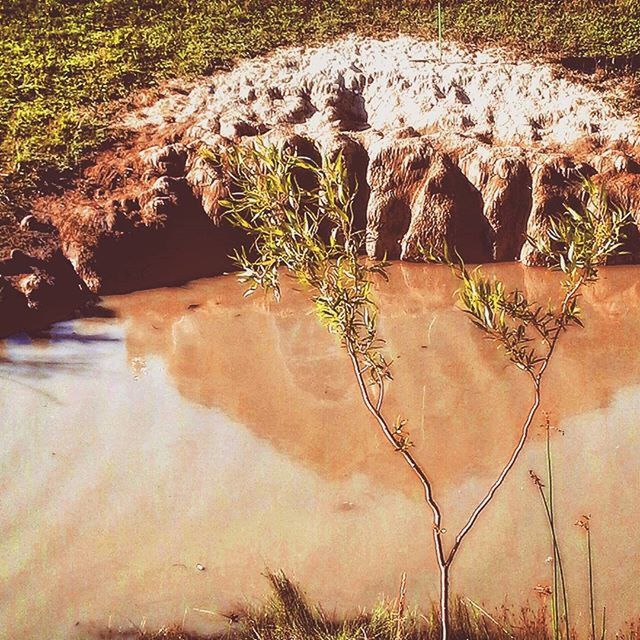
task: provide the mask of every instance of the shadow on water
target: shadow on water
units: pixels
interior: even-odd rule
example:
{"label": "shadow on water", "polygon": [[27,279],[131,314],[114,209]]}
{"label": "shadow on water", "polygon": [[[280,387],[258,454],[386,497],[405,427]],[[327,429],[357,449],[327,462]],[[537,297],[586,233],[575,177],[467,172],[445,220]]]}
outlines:
{"label": "shadow on water", "polygon": [[[53,326],[45,330],[30,334],[29,337],[32,341],[45,341],[54,344],[67,342],[80,344],[103,343],[109,343],[120,342],[119,338],[106,332],[92,333],[80,333],[74,330],[74,324],[71,322],[65,322]],[[108,316],[106,315],[97,317],[113,317],[113,314]]]}
{"label": "shadow on water", "polygon": [[0,362],[0,372],[5,372],[12,375],[4,375],[0,373],[5,379],[10,380],[15,376],[22,377],[27,377],[31,379],[43,379],[58,373],[82,373],[91,367],[91,362],[79,360],[55,359],[45,359],[31,358],[27,359],[17,358],[3,358]]}
{"label": "shadow on water", "polygon": [[92,368],[91,362],[82,360],[69,360],[63,355],[59,358],[49,358],[45,359],[35,358],[17,358],[4,356],[0,357],[0,382],[4,384],[13,385],[26,389],[59,405],[63,404],[56,395],[38,386],[37,382],[54,377],[58,374],[63,373],[77,375],[83,375]]}
{"label": "shadow on water", "polygon": [[74,322],[63,322],[37,332],[17,334],[6,339],[3,344],[4,353],[0,354],[0,380],[27,388],[59,404],[59,400],[52,394],[30,382],[40,381],[61,374],[84,375],[98,366],[92,347],[96,345],[108,345],[120,342],[119,338],[104,331],[92,333],[82,333],[75,330]]}
{"label": "shadow on water", "polygon": [[95,304],[84,311],[82,315],[83,318],[92,319],[115,318],[117,314],[111,309],[100,304]]}
{"label": "shadow on water", "polygon": [[[15,384],[31,391],[53,402],[58,405],[64,405],[57,396],[17,378],[0,373],[0,381],[6,382],[11,384]],[[0,366],[0,372],[2,371],[1,364]]]}

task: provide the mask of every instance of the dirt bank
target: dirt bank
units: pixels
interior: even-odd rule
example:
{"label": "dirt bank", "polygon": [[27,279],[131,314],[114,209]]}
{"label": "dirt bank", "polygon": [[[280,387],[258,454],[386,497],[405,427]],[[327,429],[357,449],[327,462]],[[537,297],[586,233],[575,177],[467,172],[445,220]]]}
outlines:
{"label": "dirt bank", "polygon": [[[228,253],[243,239],[225,224],[219,201],[225,190],[225,176],[204,163],[197,152],[204,145],[213,149],[258,136],[313,157],[344,152],[353,184],[359,185],[354,215],[366,232],[368,253],[415,261],[419,245],[443,239],[467,260],[482,262],[520,259],[527,264],[539,264],[539,257],[524,246],[524,233],[544,234],[548,217],[561,212],[565,202],[578,205],[580,176],[587,175],[607,184],[613,200],[640,215],[640,130],[637,117],[615,110],[616,96],[610,90],[599,92],[566,78],[555,66],[515,60],[501,50],[472,51],[448,44],[441,53],[436,44],[403,37],[384,41],[350,36],[321,47],[288,49],[244,63],[187,88],[175,84],[151,104],[133,107],[124,117],[127,139],[102,152],[83,172],[74,189],[37,198],[27,221],[7,221],[1,234],[2,334],[71,311],[94,295],[176,283],[229,269]],[[640,245],[635,227],[631,230],[627,261],[640,259]]]}

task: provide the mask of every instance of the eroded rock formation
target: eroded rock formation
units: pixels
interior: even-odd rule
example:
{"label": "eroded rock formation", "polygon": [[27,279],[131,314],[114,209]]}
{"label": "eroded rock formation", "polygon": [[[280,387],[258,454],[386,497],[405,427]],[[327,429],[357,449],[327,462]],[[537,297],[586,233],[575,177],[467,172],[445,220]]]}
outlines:
{"label": "eroded rock formation", "polygon": [[410,260],[422,260],[424,251],[431,248],[441,253],[445,246],[458,251],[467,262],[484,262],[492,259],[494,234],[488,221],[484,216],[482,198],[478,190],[471,184],[451,157],[437,150],[429,139],[411,132],[407,135],[386,140],[372,149],[368,177],[371,192],[367,220],[367,252],[378,258],[385,256]]}
{"label": "eroded rock formation", "polygon": [[81,297],[169,284],[230,269],[229,255],[244,239],[225,222],[223,202],[227,181],[222,168],[202,157],[201,148],[215,152],[230,143],[250,143],[257,135],[314,160],[343,153],[351,188],[355,191],[354,214],[357,227],[365,230],[369,255],[420,261],[426,248],[454,247],[468,263],[519,259],[527,265],[541,265],[541,256],[525,242],[525,232],[535,238],[545,234],[551,217],[561,214],[565,206],[580,206],[580,177],[590,176],[609,191],[612,201],[635,215],[626,261],[640,258],[640,145],[638,122],[633,116],[617,116],[603,95],[562,77],[553,66],[512,61],[499,51],[475,52],[449,46],[441,59],[435,44],[406,38],[381,41],[351,37],[322,47],[284,50],[206,79],[190,91],[175,91],[125,116],[130,137],[102,153],[85,169],[75,190],[41,197],[13,236],[47,237],[50,260],[16,267],[9,254],[19,246],[10,232],[3,235],[2,256],[13,274],[1,283],[5,315],[19,317],[18,309],[46,306],[50,291],[62,291],[60,283]]}

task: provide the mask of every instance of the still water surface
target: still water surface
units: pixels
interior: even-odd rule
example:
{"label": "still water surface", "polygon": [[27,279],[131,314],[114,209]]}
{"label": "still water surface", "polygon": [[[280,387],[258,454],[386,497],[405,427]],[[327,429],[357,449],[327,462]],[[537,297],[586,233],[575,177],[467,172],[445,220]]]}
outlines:
{"label": "still water surface", "polygon": [[[344,353],[307,312],[303,296],[290,290],[279,305],[257,296],[244,301],[235,277],[223,277],[107,299],[105,304],[116,316],[61,323],[40,339],[15,338],[3,344],[0,368],[0,638],[72,638],[98,629],[178,623],[203,632],[222,625],[220,614],[239,602],[255,601],[265,594],[264,568],[283,569],[329,609],[352,610],[396,594],[402,571],[408,573],[408,596],[416,604],[437,595],[429,522],[418,485],[373,426],[361,403]],[[597,286],[587,290],[583,304],[587,329],[567,335],[545,383],[546,408],[563,432],[553,434],[560,533],[570,582],[570,606],[579,625],[586,617],[585,537],[573,523],[584,513],[591,514],[595,554],[597,605],[606,607],[611,630],[639,611],[640,551],[637,523],[640,512],[640,268],[620,267],[605,269]],[[380,330],[395,361],[386,414],[405,416],[419,457],[431,472],[450,535],[456,532],[509,456],[531,398],[525,375],[512,369],[454,305],[452,280],[447,268],[394,265],[391,282],[380,290]],[[544,472],[544,437],[540,428],[495,503],[485,512],[456,560],[452,589],[488,607],[540,602],[535,587],[549,585],[549,544],[542,508],[527,471]],[[490,270],[536,299],[546,299],[554,290],[554,277],[543,271],[503,264]]]}

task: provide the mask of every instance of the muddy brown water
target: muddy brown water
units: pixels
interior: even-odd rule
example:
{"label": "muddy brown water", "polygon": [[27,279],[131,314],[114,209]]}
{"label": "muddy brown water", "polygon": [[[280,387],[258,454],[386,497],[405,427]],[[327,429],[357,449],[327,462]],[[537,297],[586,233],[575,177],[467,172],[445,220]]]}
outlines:
{"label": "muddy brown water", "polygon": [[[103,629],[175,623],[203,632],[224,624],[221,614],[240,602],[257,602],[266,593],[265,568],[283,569],[328,609],[353,610],[395,596],[402,572],[407,572],[409,601],[422,605],[437,592],[428,516],[415,481],[384,441],[362,407],[344,354],[309,314],[302,295],[289,290],[279,306],[258,296],[245,300],[234,277],[221,277],[174,288],[142,292],[105,300],[116,317],[79,320],[54,326],[49,335],[33,340],[20,337],[5,342],[1,352],[0,515],[0,638],[73,638]],[[545,406],[563,432],[551,437],[556,467],[557,510],[570,587],[570,608],[577,626],[585,626],[588,613],[584,532],[573,524],[583,513],[591,514],[595,559],[597,606],[606,605],[610,630],[639,612],[640,546],[636,525],[640,509],[640,267],[603,269],[601,281],[586,292],[583,303],[586,329],[566,336],[545,382]],[[450,536],[460,527],[508,457],[531,398],[525,375],[513,369],[454,306],[454,284],[447,269],[404,264],[393,266],[391,282],[380,290],[381,332],[395,361],[386,413],[405,416],[420,459],[431,472]],[[529,468],[544,473],[544,437],[538,428],[513,474],[466,541],[453,570],[453,590],[489,608],[540,603],[536,588],[550,584],[550,547],[541,504],[528,475]],[[543,271],[502,264],[489,270],[541,300],[554,291],[554,277]]]}

